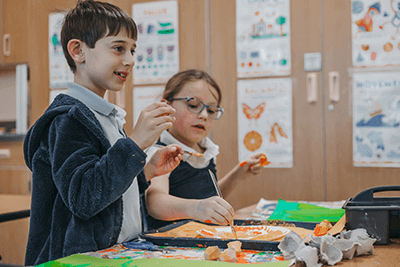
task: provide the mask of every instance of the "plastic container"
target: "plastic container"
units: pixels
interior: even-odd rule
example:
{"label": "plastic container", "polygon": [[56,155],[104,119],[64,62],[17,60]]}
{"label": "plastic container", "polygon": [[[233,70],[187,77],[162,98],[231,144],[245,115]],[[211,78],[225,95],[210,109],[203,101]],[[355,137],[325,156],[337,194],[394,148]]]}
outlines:
{"label": "plastic container", "polygon": [[374,193],[381,192],[400,191],[400,186],[382,186],[371,188],[360,193],[353,198],[349,198],[345,203],[343,207],[346,211],[346,228],[350,230],[358,228],[365,228],[370,236],[377,239],[376,244],[387,244],[390,238],[400,238],[400,197],[374,197]]}

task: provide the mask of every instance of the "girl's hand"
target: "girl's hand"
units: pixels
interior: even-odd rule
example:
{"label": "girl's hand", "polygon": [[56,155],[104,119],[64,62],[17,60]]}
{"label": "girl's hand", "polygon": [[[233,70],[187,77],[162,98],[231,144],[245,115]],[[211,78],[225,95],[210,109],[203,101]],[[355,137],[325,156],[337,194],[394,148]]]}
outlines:
{"label": "girl's hand", "polygon": [[179,164],[182,159],[183,151],[179,145],[169,145],[159,149],[155,152],[147,163],[144,169],[147,181],[157,176],[163,175],[169,173],[175,169]]}
{"label": "girl's hand", "polygon": [[209,223],[213,223],[222,225],[226,225],[233,222],[234,210],[230,204],[222,198],[217,196],[216,196],[201,200],[200,200],[197,206],[197,209],[193,211],[193,213],[190,217],[201,221]]}
{"label": "girl's hand", "polygon": [[260,173],[263,168],[263,167],[260,166],[260,157],[266,154],[262,153],[258,153],[247,157],[241,164],[240,162],[240,167],[239,169],[242,173],[244,175],[251,174],[255,175]]}
{"label": "girl's hand", "polygon": [[135,125],[130,138],[143,150],[149,147],[158,138],[162,131],[171,128],[175,121],[175,117],[169,115],[175,114],[175,109],[165,103],[161,102],[156,102],[143,109],[139,116],[137,123]]}

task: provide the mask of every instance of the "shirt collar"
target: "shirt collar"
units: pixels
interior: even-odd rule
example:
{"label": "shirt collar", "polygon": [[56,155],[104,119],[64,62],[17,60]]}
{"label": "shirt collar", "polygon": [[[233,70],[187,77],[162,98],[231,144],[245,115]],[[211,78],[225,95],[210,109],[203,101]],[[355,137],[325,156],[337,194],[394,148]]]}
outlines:
{"label": "shirt collar", "polygon": [[[195,162],[199,161],[203,162],[207,162],[218,155],[219,153],[219,146],[212,142],[210,138],[207,137],[200,141],[199,145],[205,149],[204,153],[204,157],[189,156],[186,152],[183,156],[183,160],[192,162],[193,161]],[[168,144],[175,144],[180,145],[182,149],[190,152],[194,152],[198,153],[198,152],[191,148],[185,145],[179,141],[168,132],[166,130],[161,133],[160,137],[160,141],[163,143]]]}
{"label": "shirt collar", "polygon": [[110,115],[113,111],[115,117],[122,110],[125,114],[125,115],[121,114],[124,117],[126,114],[126,112],[122,109],[109,102],[103,98],[99,96],[90,90],[76,83],[69,82],[71,83],[67,83],[68,89],[66,93],[67,94],[77,99],[82,102],[90,108],[106,116]]}

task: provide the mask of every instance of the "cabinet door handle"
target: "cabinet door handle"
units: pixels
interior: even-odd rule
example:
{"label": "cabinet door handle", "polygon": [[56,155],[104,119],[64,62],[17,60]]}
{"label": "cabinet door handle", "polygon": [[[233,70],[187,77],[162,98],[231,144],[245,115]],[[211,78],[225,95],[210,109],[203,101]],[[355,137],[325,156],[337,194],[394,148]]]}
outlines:
{"label": "cabinet door handle", "polygon": [[7,57],[11,55],[11,38],[10,34],[4,34],[3,37],[3,52],[4,56],[8,56]]}
{"label": "cabinet door handle", "polygon": [[10,149],[0,149],[0,159],[10,159],[11,155]]}
{"label": "cabinet door handle", "polygon": [[308,103],[312,103],[317,101],[317,74],[315,73],[308,73],[306,77],[307,89],[307,101]]}
{"label": "cabinet door handle", "polygon": [[340,94],[339,85],[340,85],[339,74],[337,71],[331,71],[333,72],[329,72],[329,92],[330,100],[335,102],[339,102],[340,98]]}

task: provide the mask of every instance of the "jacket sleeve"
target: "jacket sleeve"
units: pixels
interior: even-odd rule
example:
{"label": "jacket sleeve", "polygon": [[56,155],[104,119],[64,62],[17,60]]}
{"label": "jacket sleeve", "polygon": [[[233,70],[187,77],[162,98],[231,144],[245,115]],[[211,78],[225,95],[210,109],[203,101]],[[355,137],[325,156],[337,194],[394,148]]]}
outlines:
{"label": "jacket sleeve", "polygon": [[52,174],[54,182],[65,204],[72,213],[82,219],[89,219],[104,209],[109,205],[119,199],[128,188],[137,175],[142,171],[145,164],[146,154],[129,138],[121,138],[112,146],[107,149],[95,135],[78,121],[66,115],[56,117],[49,129],[49,159],[52,166]]}

